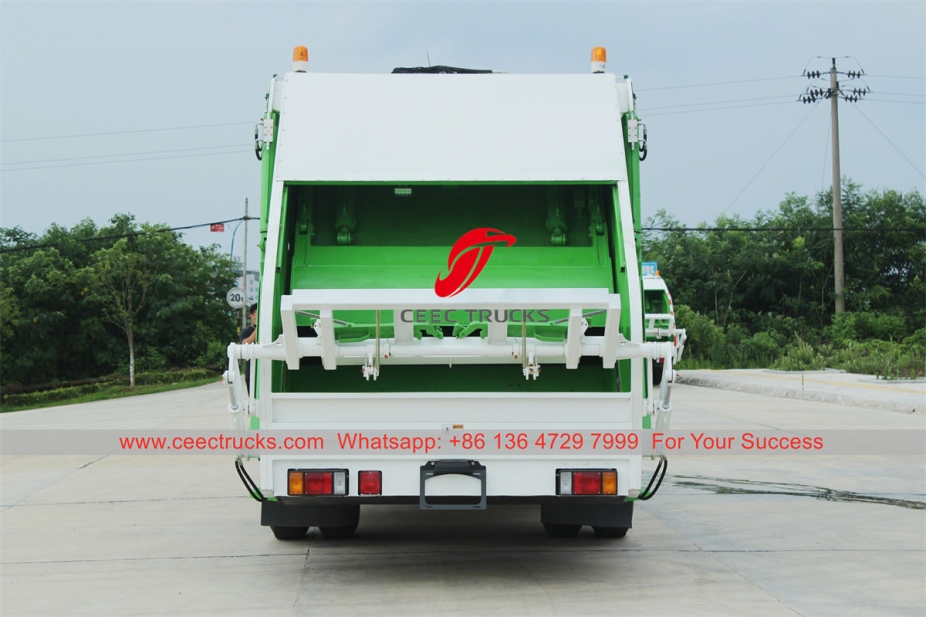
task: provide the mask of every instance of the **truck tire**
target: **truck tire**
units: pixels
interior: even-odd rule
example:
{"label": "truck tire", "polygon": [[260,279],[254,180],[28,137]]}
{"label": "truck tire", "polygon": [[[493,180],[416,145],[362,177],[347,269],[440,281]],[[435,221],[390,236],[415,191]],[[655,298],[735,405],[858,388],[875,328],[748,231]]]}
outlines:
{"label": "truck tire", "polygon": [[593,526],[593,530],[598,538],[604,538],[617,539],[624,538],[630,528],[624,527],[611,527]]}
{"label": "truck tire", "polygon": [[329,540],[348,539],[353,535],[357,528],[357,524],[343,526],[327,526],[319,527],[320,532],[325,538]]}
{"label": "truck tire", "polygon": [[308,527],[295,527],[271,526],[271,530],[277,540],[293,540],[302,539],[306,534],[308,530]]}
{"label": "truck tire", "polygon": [[543,526],[549,536],[559,538],[573,538],[577,536],[582,526],[581,525],[573,524],[547,523],[544,521]]}

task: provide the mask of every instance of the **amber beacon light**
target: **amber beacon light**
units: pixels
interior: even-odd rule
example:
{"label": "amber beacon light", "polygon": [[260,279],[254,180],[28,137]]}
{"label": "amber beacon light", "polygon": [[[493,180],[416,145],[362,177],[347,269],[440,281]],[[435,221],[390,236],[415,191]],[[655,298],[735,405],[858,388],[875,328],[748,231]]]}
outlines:
{"label": "amber beacon light", "polygon": [[606,49],[601,46],[592,48],[591,59],[591,69],[592,73],[605,73],[606,57]]}
{"label": "amber beacon light", "polygon": [[293,70],[296,72],[306,72],[308,67],[308,52],[306,46],[296,46],[293,51]]}

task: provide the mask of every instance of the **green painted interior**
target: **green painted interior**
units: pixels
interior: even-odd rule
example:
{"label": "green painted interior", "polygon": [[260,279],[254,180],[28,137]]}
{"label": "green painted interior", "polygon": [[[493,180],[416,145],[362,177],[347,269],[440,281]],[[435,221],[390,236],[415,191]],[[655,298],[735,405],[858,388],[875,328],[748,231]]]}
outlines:
{"label": "green painted interior", "polygon": [[[499,184],[483,185],[286,184],[282,206],[283,236],[277,258],[275,316],[279,310],[279,296],[297,289],[358,288],[432,288],[438,275],[447,273],[449,249],[462,234],[476,227],[492,227],[518,238],[514,246],[497,248],[471,288],[626,288],[623,254],[615,185],[574,184],[570,185]],[[563,366],[547,365],[540,380],[525,381],[519,366],[501,367],[494,365],[443,367],[384,367],[381,379],[371,383],[360,378],[358,367],[344,367],[329,372],[306,360],[298,371],[287,371],[279,361],[273,365],[273,390],[278,391],[428,391],[608,391],[616,389],[616,372],[602,370],[599,364],[567,372]],[[449,319],[415,319],[415,336],[459,337],[487,335],[485,320],[458,310]],[[375,337],[374,311],[336,311],[334,317],[348,324],[336,326],[335,336],[342,342],[359,342]],[[536,323],[526,323],[527,335],[548,341],[563,341],[565,326],[547,323],[536,314]],[[391,310],[381,312],[381,337],[393,337]],[[311,316],[299,315],[300,336],[313,336]],[[520,320],[509,319],[508,336],[521,336]],[[604,327],[604,314],[588,318],[592,329]],[[567,310],[545,312],[548,320],[564,319]],[[622,362],[623,382],[629,390],[629,362]],[[411,188],[411,195],[396,195],[396,188]],[[273,337],[277,337],[283,328],[276,317]],[[630,325],[626,318],[621,329],[629,339]]]}

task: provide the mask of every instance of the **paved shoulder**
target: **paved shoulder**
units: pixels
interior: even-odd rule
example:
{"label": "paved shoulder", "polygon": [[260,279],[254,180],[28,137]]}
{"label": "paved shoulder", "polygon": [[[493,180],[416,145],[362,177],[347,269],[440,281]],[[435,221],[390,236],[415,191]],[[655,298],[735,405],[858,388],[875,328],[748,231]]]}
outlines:
{"label": "paved shoulder", "polygon": [[776,371],[765,369],[743,369],[739,370],[680,370],[677,379],[679,383],[759,394],[853,406],[873,408],[906,413],[923,412],[926,408],[926,380],[882,380],[872,376],[830,371]]}

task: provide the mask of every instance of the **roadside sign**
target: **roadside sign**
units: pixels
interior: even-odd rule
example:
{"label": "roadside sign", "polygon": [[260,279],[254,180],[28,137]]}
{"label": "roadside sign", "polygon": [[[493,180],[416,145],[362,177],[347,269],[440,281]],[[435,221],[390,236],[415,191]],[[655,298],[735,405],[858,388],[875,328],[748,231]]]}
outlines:
{"label": "roadside sign", "polygon": [[234,309],[239,309],[243,307],[247,304],[247,297],[244,291],[238,287],[234,287],[227,292],[226,297],[227,303]]}

